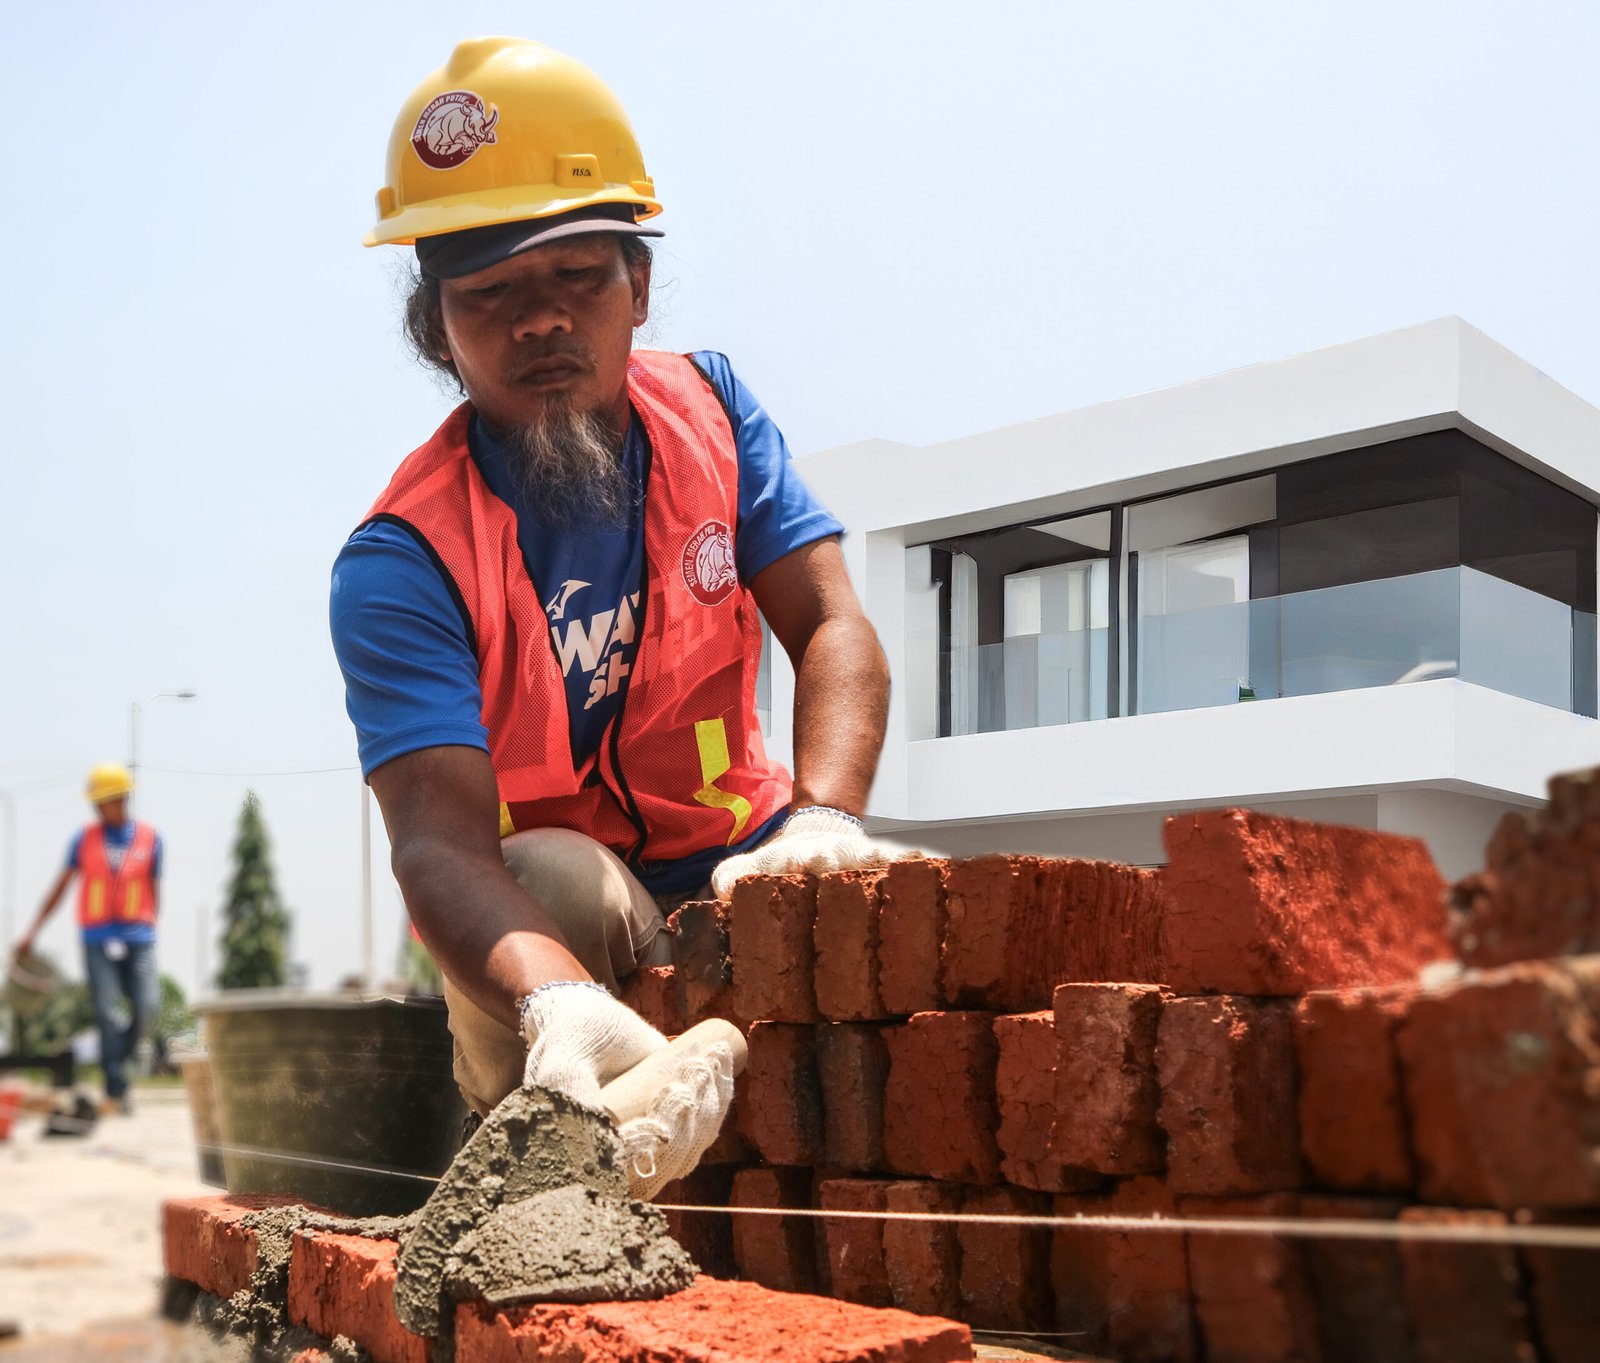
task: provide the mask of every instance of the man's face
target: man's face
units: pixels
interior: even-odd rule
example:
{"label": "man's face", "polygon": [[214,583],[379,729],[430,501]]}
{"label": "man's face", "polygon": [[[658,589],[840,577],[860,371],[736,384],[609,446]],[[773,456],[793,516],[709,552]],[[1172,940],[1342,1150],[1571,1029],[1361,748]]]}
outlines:
{"label": "man's face", "polygon": [[441,281],[440,298],[447,350],[470,400],[490,426],[500,429],[537,425],[550,406],[560,403],[601,418],[620,435],[625,428],[627,368],[634,330],[648,318],[649,267],[630,272],[615,236],[595,233],[539,246],[474,274]]}
{"label": "man's face", "polygon": [[103,824],[110,827],[119,827],[127,821],[127,806],[125,797],[119,796],[102,802],[96,807],[98,816]]}

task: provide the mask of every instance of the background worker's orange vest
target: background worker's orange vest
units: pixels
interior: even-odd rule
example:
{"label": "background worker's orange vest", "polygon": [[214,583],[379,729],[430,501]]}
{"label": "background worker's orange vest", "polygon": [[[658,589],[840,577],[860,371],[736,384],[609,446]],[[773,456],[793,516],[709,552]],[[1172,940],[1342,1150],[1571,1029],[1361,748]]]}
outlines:
{"label": "background worker's orange vest", "polygon": [[81,927],[93,927],[112,922],[154,923],[156,919],[156,895],[152,871],[156,833],[150,825],[135,822],[134,835],[116,871],[112,870],[106,847],[104,827],[97,823],[85,829],[78,849],[78,921]]}
{"label": "background worker's orange vest", "polygon": [[573,767],[565,686],[542,600],[518,544],[515,513],[488,489],[467,448],[471,406],[465,403],[402,465],[367,517],[401,525],[426,548],[459,603],[478,662],[482,714],[502,805],[501,834],[541,827],[570,827],[602,842],[630,862],[668,861],[737,841],[781,810],[791,799],[791,776],[766,756],[754,702],[762,632],[757,607],[732,566],[738,502],[738,455],[730,421],[708,382],[685,356],[640,350],[630,360],[629,396],[652,448],[644,517],[645,571],[636,623],[638,647],[623,704],[595,754]]}

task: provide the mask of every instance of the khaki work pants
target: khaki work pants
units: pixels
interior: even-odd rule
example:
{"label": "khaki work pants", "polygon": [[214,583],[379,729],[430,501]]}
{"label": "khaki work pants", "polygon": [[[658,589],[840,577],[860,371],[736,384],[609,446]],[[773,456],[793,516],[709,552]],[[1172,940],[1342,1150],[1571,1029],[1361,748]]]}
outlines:
{"label": "khaki work pants", "polygon": [[[502,841],[503,858],[516,881],[548,911],[573,954],[596,980],[615,993],[620,982],[641,967],[670,964],[673,957],[661,907],[612,851],[572,829],[540,829],[513,834]],[[454,1076],[468,1105],[483,1117],[522,1082],[527,1046],[523,1036],[483,1012],[446,978],[444,992],[454,1044]]]}

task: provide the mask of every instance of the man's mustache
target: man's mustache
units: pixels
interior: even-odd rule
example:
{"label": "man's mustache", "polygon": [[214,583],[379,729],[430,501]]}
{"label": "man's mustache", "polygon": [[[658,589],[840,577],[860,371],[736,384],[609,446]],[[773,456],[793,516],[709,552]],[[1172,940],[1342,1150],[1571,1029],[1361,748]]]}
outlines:
{"label": "man's mustache", "polygon": [[568,359],[586,370],[594,368],[594,356],[588,346],[578,339],[557,337],[542,341],[523,342],[509,361],[506,376],[507,381],[516,382],[523,378],[535,367],[557,358]]}

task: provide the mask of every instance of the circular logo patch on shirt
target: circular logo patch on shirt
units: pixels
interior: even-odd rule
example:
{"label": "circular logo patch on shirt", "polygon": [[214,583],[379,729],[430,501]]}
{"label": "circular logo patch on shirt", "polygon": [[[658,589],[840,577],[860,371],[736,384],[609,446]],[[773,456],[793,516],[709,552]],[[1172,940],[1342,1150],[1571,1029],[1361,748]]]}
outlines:
{"label": "circular logo patch on shirt", "polygon": [[716,605],[732,593],[737,584],[737,578],[732,537],[728,527],[720,521],[710,520],[701,525],[688,539],[682,555],[682,568],[685,582],[696,599],[706,606]]}
{"label": "circular logo patch on shirt", "polygon": [[496,143],[495,129],[499,111],[474,92],[456,89],[439,95],[426,106],[418,117],[411,136],[411,143],[417,155],[429,167],[441,170],[453,168],[467,161],[481,146]]}

